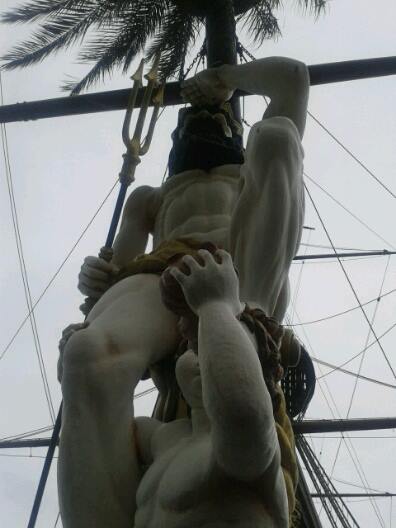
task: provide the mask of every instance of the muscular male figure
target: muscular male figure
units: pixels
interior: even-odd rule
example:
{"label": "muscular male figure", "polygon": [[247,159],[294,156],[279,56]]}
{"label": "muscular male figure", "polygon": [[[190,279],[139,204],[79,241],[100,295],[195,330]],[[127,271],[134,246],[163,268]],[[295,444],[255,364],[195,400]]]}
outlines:
{"label": "muscular male figure", "polygon": [[230,255],[224,251],[217,251],[214,258],[208,251],[200,250],[201,264],[188,255],[182,259],[189,276],[172,267],[171,272],[180,283],[190,308],[196,316],[183,323],[189,338],[189,349],[176,362],[176,376],[183,394],[191,410],[191,419],[179,420],[165,424],[149,418],[137,418],[140,445],[144,446],[142,453],[149,468],[143,477],[137,493],[137,509],[134,528],[287,528],[289,524],[288,505],[273,411],[273,401],[265,383],[258,356],[257,342],[237,317],[244,308],[238,297],[238,281]]}
{"label": "muscular male figure", "polygon": [[[87,258],[80,275],[80,291],[99,299],[87,319],[89,326],[75,333],[68,341],[61,359],[62,385],[64,408],[59,467],[59,482],[62,517],[65,528],[96,527],[129,527],[136,510],[136,491],[141,478],[141,470],[135,447],[133,408],[131,400],[135,387],[148,367],[175,351],[180,339],[176,316],[161,303],[158,275],[148,273],[129,276],[109,288],[111,275],[144,252],[149,232],[153,233],[155,248],[163,241],[184,237],[213,242],[229,251],[240,274],[240,299],[282,320],[287,303],[287,273],[300,239],[304,212],[303,198],[301,137],[304,131],[308,96],[308,72],[304,65],[291,59],[269,58],[238,66],[227,66],[202,72],[185,84],[184,95],[193,105],[222,104],[236,87],[272,99],[262,119],[250,131],[243,164],[228,164],[217,167],[190,169],[174,175],[160,188],[139,187],[131,195],[126,204],[121,227],[114,246],[114,257],[111,264],[93,257]],[[190,132],[196,137],[199,128],[193,118],[177,133],[182,137]],[[231,127],[219,116],[215,117],[225,138],[229,136]]]}

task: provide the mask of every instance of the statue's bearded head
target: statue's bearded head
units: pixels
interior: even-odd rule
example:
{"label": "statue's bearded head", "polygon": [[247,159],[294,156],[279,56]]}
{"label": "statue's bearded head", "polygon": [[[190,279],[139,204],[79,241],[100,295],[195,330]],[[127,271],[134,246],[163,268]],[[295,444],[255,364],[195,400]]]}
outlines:
{"label": "statue's bearded head", "polygon": [[243,164],[244,156],[241,125],[234,119],[230,104],[226,102],[221,108],[217,107],[198,108],[194,107],[179,110],[178,125],[172,135],[173,145],[169,157],[169,177],[187,170],[200,169],[207,171],[217,166],[229,164]]}

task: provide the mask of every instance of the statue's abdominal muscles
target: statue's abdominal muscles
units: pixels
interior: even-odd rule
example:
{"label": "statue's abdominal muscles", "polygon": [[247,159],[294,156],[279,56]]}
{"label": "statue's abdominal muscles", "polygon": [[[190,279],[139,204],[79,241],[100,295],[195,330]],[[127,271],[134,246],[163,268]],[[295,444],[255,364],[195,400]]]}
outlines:
{"label": "statue's abdominal muscles", "polygon": [[183,237],[192,237],[198,240],[209,241],[227,249],[228,235],[232,212],[238,196],[240,167],[236,165],[229,165],[214,169],[209,173],[199,170],[190,171],[174,176],[165,183],[162,188],[162,203],[157,216],[154,234],[154,244],[156,245],[162,241]]}

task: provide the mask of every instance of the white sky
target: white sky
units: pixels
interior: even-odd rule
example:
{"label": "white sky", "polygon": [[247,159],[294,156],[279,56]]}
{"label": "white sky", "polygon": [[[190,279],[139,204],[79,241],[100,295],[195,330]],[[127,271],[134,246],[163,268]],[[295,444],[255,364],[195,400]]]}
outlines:
{"label": "white sky", "polygon": [[[123,113],[119,111],[7,125],[10,159],[23,246],[33,300],[37,299],[113,184],[121,167]],[[306,173],[388,241],[388,246],[355,220],[308,181],[310,189],[335,245],[348,248],[381,249],[395,244],[395,201],[316,124],[309,118],[304,144]],[[393,55],[396,7],[392,1],[335,0],[330,2],[327,15],[315,22],[312,17],[304,17],[292,2],[285,2],[289,15],[279,13],[284,37],[276,42],[268,42],[260,49],[249,48],[255,56],[284,55],[303,60],[308,64]],[[312,88],[309,109],[386,184],[395,191],[396,137],[394,98],[396,77],[389,77]],[[56,379],[57,344],[61,330],[68,324],[82,320],[78,307],[82,299],[76,288],[78,270],[85,255],[97,253],[105,239],[115,198],[113,194],[37,308],[36,318],[52,396],[57,409],[61,394]],[[0,362],[1,438],[50,425],[50,418],[44,395],[30,327],[28,322]],[[356,306],[356,301],[337,262],[294,264],[292,270],[294,308],[289,309],[293,322],[309,321]],[[44,450],[1,450],[0,455],[0,527],[18,528],[26,525],[43,461]],[[2,302],[0,316],[3,323],[0,346],[2,352],[27,313],[12,226],[4,164],[0,164],[1,229],[3,254],[0,272]],[[340,364],[363,349],[368,335],[368,326],[358,309],[345,316],[298,328],[298,333],[315,356],[331,363]],[[67,73],[78,77],[85,68],[73,63],[73,53],[64,53],[28,70],[2,74],[5,104],[62,96],[59,86]],[[353,448],[371,488],[396,493],[395,430],[351,434]],[[320,381],[307,417],[346,417],[355,379],[336,372]],[[136,184],[160,185],[170,145],[170,132],[176,124],[175,108],[166,110],[159,123],[150,152],[139,167]],[[361,381],[358,385],[350,417],[395,416],[396,391]],[[387,263],[386,256],[345,262],[345,266],[362,303],[378,296]],[[362,527],[391,526],[391,499],[377,499],[383,525],[376,516],[371,502],[361,500],[349,504]],[[374,318],[375,302],[366,308],[379,336],[395,321],[396,295],[389,295],[380,302]],[[395,381],[378,347],[373,345],[366,354],[361,374],[391,383]],[[53,527],[58,512],[54,467],[47,487],[37,527]],[[361,480],[343,443],[334,472],[334,478],[362,486]],[[333,434],[314,440],[313,445],[325,467],[330,473],[339,441]],[[316,229],[304,233],[303,243],[330,245],[308,200],[306,224]],[[26,33],[25,28],[1,26],[0,52]],[[246,99],[246,120],[252,124],[262,114],[263,104],[257,97]],[[382,289],[383,293],[396,288],[396,262],[391,258]],[[150,414],[155,397],[151,395],[136,401],[136,414]],[[96,91],[129,87],[127,78],[117,75]],[[382,339],[384,349],[396,370],[392,332]],[[365,491],[335,481],[340,492]],[[322,249],[301,247],[300,252],[323,252]],[[7,8],[16,5],[12,0],[2,0],[1,6]],[[345,368],[359,370],[358,358]],[[318,376],[329,370],[316,367]],[[392,515],[396,524],[396,506]]]}

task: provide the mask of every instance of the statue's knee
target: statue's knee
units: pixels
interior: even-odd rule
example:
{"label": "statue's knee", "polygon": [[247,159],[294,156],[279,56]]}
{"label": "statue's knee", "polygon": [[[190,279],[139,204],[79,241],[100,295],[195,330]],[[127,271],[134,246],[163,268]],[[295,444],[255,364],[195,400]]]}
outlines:
{"label": "statue's knee", "polygon": [[99,358],[101,348],[103,348],[103,344],[101,343],[96,331],[87,328],[78,331],[72,335],[67,343],[63,352],[63,371],[81,369],[95,362],[95,358]]}

